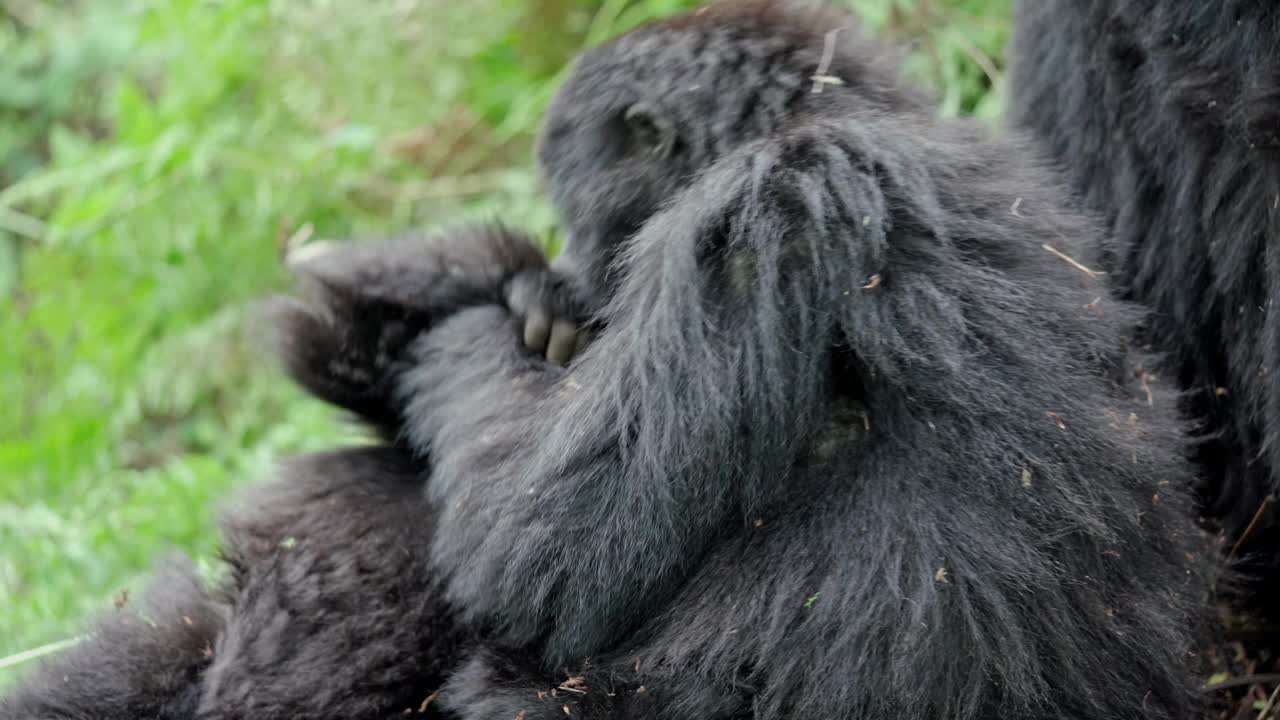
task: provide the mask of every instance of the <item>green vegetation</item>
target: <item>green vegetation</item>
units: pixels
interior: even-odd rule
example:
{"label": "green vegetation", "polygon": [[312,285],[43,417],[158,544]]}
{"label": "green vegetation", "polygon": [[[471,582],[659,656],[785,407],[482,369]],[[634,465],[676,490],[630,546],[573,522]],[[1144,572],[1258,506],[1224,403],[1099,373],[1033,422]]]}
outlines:
{"label": "green vegetation", "polygon": [[[398,0],[130,0],[66,2],[0,0],[0,216],[0,609],[0,685],[14,676],[18,653],[73,636],[86,614],[110,606],[113,595],[138,587],[152,558],[169,547],[192,553],[212,568],[214,511],[235,486],[270,473],[273,458],[295,450],[328,446],[357,437],[335,414],[288,385],[262,355],[245,320],[254,300],[284,284],[278,257],[290,239],[356,236],[498,214],[554,242],[554,218],[540,196],[530,152],[533,131],[561,67],[576,51],[647,19],[692,5],[691,0]],[[999,117],[1001,57],[1008,25],[1008,0],[850,0],[876,28],[910,49],[909,70],[937,88],[943,112]]]}

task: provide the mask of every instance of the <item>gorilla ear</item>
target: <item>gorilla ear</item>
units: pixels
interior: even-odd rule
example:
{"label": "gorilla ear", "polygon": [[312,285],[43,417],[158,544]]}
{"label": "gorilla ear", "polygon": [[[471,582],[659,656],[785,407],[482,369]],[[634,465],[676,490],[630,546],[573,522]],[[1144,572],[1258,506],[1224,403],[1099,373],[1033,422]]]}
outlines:
{"label": "gorilla ear", "polygon": [[638,102],[629,107],[625,113],[624,118],[632,136],[641,147],[655,154],[668,157],[674,150],[676,143],[676,134],[674,124],[667,118],[663,116],[652,106],[644,102]]}

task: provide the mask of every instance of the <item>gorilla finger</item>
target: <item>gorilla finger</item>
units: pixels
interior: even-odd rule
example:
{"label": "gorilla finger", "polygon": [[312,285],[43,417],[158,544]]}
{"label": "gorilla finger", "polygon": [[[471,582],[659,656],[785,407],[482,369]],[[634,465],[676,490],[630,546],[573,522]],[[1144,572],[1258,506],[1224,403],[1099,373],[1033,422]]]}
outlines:
{"label": "gorilla finger", "polygon": [[528,309],[532,304],[533,292],[524,276],[520,275],[510,281],[504,289],[504,302],[514,316],[523,317],[528,315]]}
{"label": "gorilla finger", "polygon": [[573,356],[577,340],[577,326],[569,321],[557,319],[552,325],[550,341],[546,353],[547,360],[555,364],[565,366]]}
{"label": "gorilla finger", "polygon": [[552,326],[549,315],[544,310],[533,310],[526,319],[524,326],[524,343],[527,348],[535,353],[542,354],[546,349],[552,333]]}
{"label": "gorilla finger", "polygon": [[572,353],[572,357],[579,357],[594,338],[593,333],[587,329],[583,329],[578,332],[575,344]]}

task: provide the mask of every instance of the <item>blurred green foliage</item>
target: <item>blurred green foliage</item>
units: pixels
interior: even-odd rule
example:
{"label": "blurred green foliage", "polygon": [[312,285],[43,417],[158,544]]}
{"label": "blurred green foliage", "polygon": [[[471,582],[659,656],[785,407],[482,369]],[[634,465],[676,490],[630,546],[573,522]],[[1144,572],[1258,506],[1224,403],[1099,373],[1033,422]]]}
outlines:
{"label": "blurred green foliage", "polygon": [[[533,132],[560,70],[576,51],[652,17],[692,6],[693,0],[387,0],[0,0],[0,231],[0,683],[6,682],[5,657],[73,635],[85,617],[140,581],[153,557],[171,546],[209,563],[215,552],[214,511],[235,485],[266,475],[280,454],[358,438],[330,410],[302,396],[264,359],[245,320],[253,301],[283,284],[279,255],[291,238],[356,236],[498,214],[553,241],[553,216],[541,197],[530,153]],[[908,70],[937,89],[942,112],[1000,116],[1002,55],[1008,27],[1008,0],[849,0],[878,31],[909,50]]]}

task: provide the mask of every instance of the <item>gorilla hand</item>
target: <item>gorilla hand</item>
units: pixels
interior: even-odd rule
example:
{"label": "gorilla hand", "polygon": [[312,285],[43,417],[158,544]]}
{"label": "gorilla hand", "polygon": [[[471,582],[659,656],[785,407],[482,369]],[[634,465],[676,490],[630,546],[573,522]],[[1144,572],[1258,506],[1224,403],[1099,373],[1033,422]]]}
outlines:
{"label": "gorilla hand", "polygon": [[[496,225],[475,225],[456,228],[436,236],[409,235],[353,242],[335,242],[288,259],[289,268],[302,282],[304,293],[274,299],[267,305],[267,319],[275,350],[293,379],[318,398],[351,411],[393,437],[401,421],[390,400],[390,383],[404,363],[404,351],[410,342],[462,308],[507,304],[506,289],[520,288],[521,308],[554,308],[563,314],[562,304],[534,303],[551,295],[532,290],[551,285],[543,280],[550,272],[544,253],[527,235]],[[555,358],[563,356],[557,343]]]}
{"label": "gorilla hand", "polygon": [[582,321],[582,315],[574,300],[568,279],[550,268],[533,268],[514,274],[504,289],[504,300],[510,311],[517,319],[524,345],[529,350],[556,365],[565,366],[582,351],[590,340],[590,331]]}

